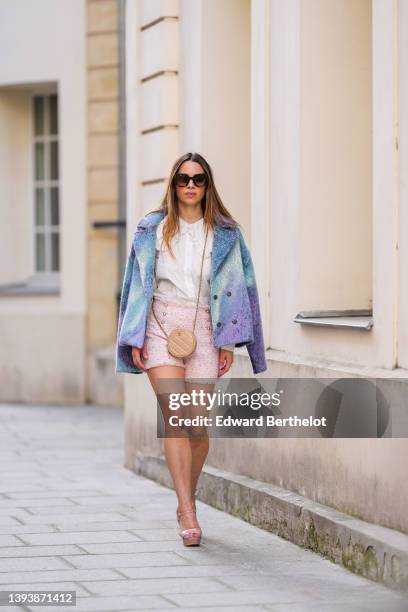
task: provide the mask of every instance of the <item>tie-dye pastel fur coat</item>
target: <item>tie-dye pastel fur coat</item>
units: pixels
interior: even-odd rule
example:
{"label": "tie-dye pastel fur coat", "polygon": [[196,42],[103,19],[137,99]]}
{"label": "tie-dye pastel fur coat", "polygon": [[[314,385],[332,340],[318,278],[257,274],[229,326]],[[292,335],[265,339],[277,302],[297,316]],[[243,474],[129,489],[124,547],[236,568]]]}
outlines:
{"label": "tie-dye pastel fur coat", "polygon": [[[254,374],[267,370],[257,287],[253,265],[250,253],[239,228],[218,224],[214,227],[210,282],[210,307],[212,326],[212,335],[215,348],[234,343],[237,347],[246,345]],[[134,365],[132,358],[132,347],[142,347],[144,342],[147,320],[153,295],[156,234],[157,226],[165,214],[161,211],[155,211],[145,215],[138,223],[125,270],[120,303],[116,348],[116,372],[143,373],[144,371]]]}

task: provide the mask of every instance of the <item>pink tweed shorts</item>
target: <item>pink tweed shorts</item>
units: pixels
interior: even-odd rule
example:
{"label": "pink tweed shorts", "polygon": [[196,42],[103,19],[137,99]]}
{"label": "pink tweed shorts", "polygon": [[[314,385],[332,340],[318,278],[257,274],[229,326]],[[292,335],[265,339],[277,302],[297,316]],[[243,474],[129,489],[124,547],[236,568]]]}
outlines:
{"label": "pink tweed shorts", "polygon": [[196,305],[154,296],[147,321],[145,341],[149,358],[144,361],[146,369],[163,365],[173,365],[185,368],[185,378],[218,378],[219,356],[219,348],[215,347],[213,342],[210,311],[209,307],[199,305],[194,332],[197,339],[197,347],[191,356],[186,358],[175,358],[167,351],[167,338],[158,324],[152,312],[152,308],[165,331],[168,335],[176,327],[180,326],[192,330],[194,321]]}

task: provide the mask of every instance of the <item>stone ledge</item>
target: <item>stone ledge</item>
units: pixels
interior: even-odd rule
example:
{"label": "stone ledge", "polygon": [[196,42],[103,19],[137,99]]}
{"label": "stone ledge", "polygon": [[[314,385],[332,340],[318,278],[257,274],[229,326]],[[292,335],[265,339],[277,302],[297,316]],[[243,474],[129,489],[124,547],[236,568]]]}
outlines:
{"label": "stone ledge", "polygon": [[[408,535],[391,529],[363,521],[284,489],[280,487],[205,465],[200,478],[197,498],[201,501],[273,533],[298,545],[315,552],[357,574],[395,589],[408,591]],[[134,463],[135,472],[173,489],[172,483],[164,457],[145,456],[138,453]]]}
{"label": "stone ledge", "polygon": [[[322,377],[331,377],[335,378],[342,377],[387,378],[404,379],[408,378],[408,369],[399,367],[392,369],[357,363],[337,361],[329,358],[307,356],[275,349],[268,348],[265,352],[266,360],[269,368],[276,366],[284,366],[291,369],[288,375],[299,376],[299,372],[310,376],[317,377],[321,374]],[[240,347],[235,349],[234,354],[245,356],[250,361],[245,347]],[[260,378],[265,377],[271,377],[271,373],[267,371],[255,376]]]}

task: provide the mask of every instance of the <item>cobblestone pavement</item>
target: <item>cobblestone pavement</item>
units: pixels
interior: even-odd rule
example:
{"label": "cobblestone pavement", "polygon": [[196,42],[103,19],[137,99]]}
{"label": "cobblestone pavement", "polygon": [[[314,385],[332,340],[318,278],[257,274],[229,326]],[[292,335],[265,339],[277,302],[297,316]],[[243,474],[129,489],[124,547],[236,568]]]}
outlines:
{"label": "cobblestone pavement", "polygon": [[[313,553],[199,502],[197,508],[204,535],[202,547],[191,549],[184,547],[178,534],[175,518],[176,497],[172,491],[123,468],[123,415],[120,409],[89,406],[28,406],[7,404],[0,407],[0,590],[75,590],[77,595],[76,611],[165,610],[219,611],[331,612],[352,612],[359,611],[404,612],[408,610],[408,597],[357,576]],[[5,607],[0,610],[56,610],[55,606]]]}

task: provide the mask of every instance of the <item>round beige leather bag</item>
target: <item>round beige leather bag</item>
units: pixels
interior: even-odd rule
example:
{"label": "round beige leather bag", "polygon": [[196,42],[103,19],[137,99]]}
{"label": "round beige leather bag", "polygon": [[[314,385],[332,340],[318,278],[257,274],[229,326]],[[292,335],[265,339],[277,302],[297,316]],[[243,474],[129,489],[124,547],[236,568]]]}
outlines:
{"label": "round beige leather bag", "polygon": [[176,358],[182,358],[191,356],[197,347],[197,340],[194,331],[197,317],[199,300],[201,290],[202,276],[204,256],[208,233],[208,226],[207,228],[202,256],[199,288],[196,307],[196,311],[194,320],[193,329],[191,330],[179,327],[172,330],[170,334],[167,334],[157,318],[152,305],[152,312],[158,324],[167,338],[167,348],[169,353]]}

